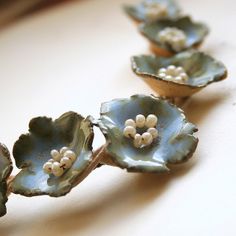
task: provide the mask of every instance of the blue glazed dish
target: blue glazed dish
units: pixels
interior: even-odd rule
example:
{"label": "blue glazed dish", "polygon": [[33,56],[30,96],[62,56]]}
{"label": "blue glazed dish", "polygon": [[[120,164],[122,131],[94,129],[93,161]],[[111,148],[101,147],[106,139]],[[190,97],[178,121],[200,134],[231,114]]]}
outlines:
{"label": "blue glazed dish", "polygon": [[[50,118],[44,117],[38,117],[31,120],[29,124],[29,133],[27,134],[21,135],[14,145],[13,150],[13,155],[15,159],[17,167],[21,169],[21,170],[15,177],[10,186],[12,192],[26,196],[48,195],[53,197],[57,197],[65,195],[83,179],[86,172],[91,171],[89,166],[93,163],[92,149],[93,135],[94,137],[92,121],[91,123],[91,117],[85,118],[78,114],[73,112],[67,112],[54,121]],[[44,163],[50,159],[50,152],[53,148],[58,150],[64,146],[68,147],[75,152],[77,158],[70,169],[68,169],[62,176],[57,177],[44,173],[43,168]]]}
{"label": "blue glazed dish", "polygon": [[159,32],[163,30],[168,27],[172,27],[177,28],[181,30],[185,33],[187,39],[186,42],[186,46],[181,50],[183,51],[187,49],[195,48],[199,47],[207,35],[209,31],[207,26],[205,24],[197,22],[193,22],[190,17],[187,16],[176,19],[171,19],[161,20],[153,22],[149,22],[141,24],[139,28],[140,33],[147,39],[149,40],[151,49],[155,54],[157,54],[165,56],[170,56],[178,52],[169,44],[165,44],[161,43],[157,36]]}
{"label": "blue glazed dish", "polygon": [[[152,96],[139,95],[135,95],[125,99],[116,99],[102,104],[100,113],[101,115],[98,124],[100,128],[107,140],[106,151],[114,163],[121,168],[124,168],[131,172],[151,172],[156,173],[169,171],[168,164],[177,164],[188,160],[193,154],[197,146],[198,139],[192,135],[197,131],[196,126],[187,121],[182,111],[174,105],[160,98]],[[142,114],[146,116],[151,113],[156,115],[159,120],[157,128],[159,133],[158,138],[149,146],[142,148],[135,148],[131,140],[127,139],[123,134],[124,124],[127,119],[132,119],[138,114]]]}
{"label": "blue glazed dish", "polygon": [[12,165],[9,152],[5,145],[4,145],[0,143],[0,217],[6,214],[6,207],[5,205],[8,199],[7,198],[7,190],[8,192],[7,185],[7,180],[11,173],[13,168]]}
{"label": "blue glazed dish", "polygon": [[147,0],[140,3],[141,4],[133,5],[124,5],[124,10],[127,15],[136,22],[138,23],[143,22],[148,22],[151,20],[147,18],[146,12],[147,4],[154,3],[156,3],[165,6],[167,10],[167,16],[164,18],[173,19],[178,18],[180,14],[180,8],[177,3],[173,0]]}
{"label": "blue glazed dish", "polygon": [[[208,85],[215,82],[221,81],[227,77],[227,70],[223,63],[204,53],[196,50],[188,50],[190,51],[185,51],[168,58],[159,56],[149,55],[145,55],[135,56],[131,58],[132,69],[137,75],[143,78],[145,82],[161,96],[166,97],[186,97],[190,96],[204,88]],[[158,76],[158,70],[163,67],[165,68],[170,65],[180,66],[183,67],[187,74],[188,74],[189,78],[185,83],[179,83],[175,81],[166,80]]]}

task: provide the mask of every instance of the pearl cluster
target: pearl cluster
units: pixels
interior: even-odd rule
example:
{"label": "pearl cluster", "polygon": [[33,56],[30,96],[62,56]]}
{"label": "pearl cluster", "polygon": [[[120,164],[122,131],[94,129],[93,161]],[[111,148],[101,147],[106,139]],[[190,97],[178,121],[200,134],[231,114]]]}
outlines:
{"label": "pearl cluster", "polygon": [[168,14],[166,6],[165,6],[162,4],[151,2],[147,3],[144,3],[145,9],[145,14],[146,16],[149,20],[153,21],[166,17]]}
{"label": "pearl cluster", "polygon": [[66,169],[69,169],[72,165],[76,159],[76,154],[71,150],[67,147],[64,147],[60,149],[60,151],[55,150],[55,149],[50,152],[52,159],[50,159],[43,165],[43,169],[46,174],[53,174],[53,175],[58,177],[62,175]]}
{"label": "pearl cluster", "polygon": [[[136,148],[140,148],[152,144],[153,140],[158,137],[158,131],[156,127],[158,120],[157,116],[153,114],[149,114],[146,119],[145,116],[141,114],[140,114],[136,116],[135,120],[131,119],[127,119],[125,122],[125,127],[123,131],[124,136],[128,138],[132,138],[133,140],[133,144]],[[137,133],[137,132],[136,128],[143,128],[146,127],[147,131],[141,134]]]}
{"label": "pearl cluster", "polygon": [[174,81],[180,83],[184,83],[188,80],[188,76],[183,68],[184,67],[179,66],[177,67],[173,65],[170,65],[166,68],[160,68],[158,71],[158,76],[166,80]]}
{"label": "pearl cluster", "polygon": [[181,30],[175,27],[166,27],[166,28],[160,31],[157,36],[158,40],[163,44],[168,44],[177,52],[182,50],[186,47],[186,43],[187,39],[186,34]]}

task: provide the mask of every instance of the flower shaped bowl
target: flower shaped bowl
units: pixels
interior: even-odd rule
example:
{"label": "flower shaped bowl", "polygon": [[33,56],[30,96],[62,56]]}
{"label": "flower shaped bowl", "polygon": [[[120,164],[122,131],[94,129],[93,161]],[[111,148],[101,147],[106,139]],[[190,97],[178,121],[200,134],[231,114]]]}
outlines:
{"label": "flower shaped bowl", "polygon": [[196,23],[191,20],[190,17],[186,16],[181,18],[175,19],[171,19],[161,20],[153,22],[144,23],[140,25],[139,29],[142,35],[150,41],[150,47],[152,51],[156,54],[164,56],[170,56],[178,52],[168,44],[162,44],[158,38],[157,36],[159,32],[166,28],[167,27],[173,27],[177,28],[181,30],[185,33],[187,39],[186,43],[186,47],[181,51],[192,48],[197,48],[201,44],[208,33],[208,29],[206,25],[202,23]]}
{"label": "flower shaped bowl", "polygon": [[[224,65],[220,62],[211,57],[204,53],[194,50],[189,50],[175,55],[169,58],[157,56],[144,56],[146,55],[136,56],[132,57],[131,61],[133,70],[137,75],[142,77],[147,84],[153,89],[161,96],[166,97],[187,97],[199,91],[208,85],[214,82],[221,81],[227,77],[227,71]],[[189,77],[188,81],[184,84],[171,81],[163,79],[158,76],[158,70],[163,67],[167,67],[169,65],[174,65],[183,67]]]}
{"label": "flower shaped bowl", "polygon": [[[11,184],[11,191],[17,194],[28,196],[45,195],[49,195],[54,197],[58,197],[66,194],[83,179],[90,170],[93,162],[92,154],[93,128],[91,121],[91,117],[84,118],[76,113],[72,112],[69,112],[64,114],[53,122],[52,119],[45,117],[38,117],[31,120],[29,124],[29,133],[25,135],[21,135],[17,142],[14,145],[13,150],[13,154],[18,168],[22,169],[15,177]],[[59,149],[64,146],[68,147],[76,153],[77,157],[71,168],[66,171],[62,176],[57,177],[44,173],[43,168],[43,164],[50,159],[50,151],[53,149]]]}
{"label": "flower shaped bowl", "polygon": [[[164,172],[169,170],[168,164],[174,164],[181,163],[188,160],[192,155],[197,147],[198,139],[193,136],[193,133],[197,131],[197,128],[192,124],[187,121],[182,111],[174,105],[171,104],[165,100],[153,96],[135,95],[127,99],[117,99],[102,104],[101,111],[101,116],[98,124],[107,141],[106,151],[111,157],[113,162],[118,166],[132,172]],[[158,124],[157,128],[159,132],[159,137],[149,146],[142,148],[135,148],[133,145],[132,140],[126,138],[123,134],[124,124],[127,119],[133,118],[138,114],[148,115],[151,113],[158,117]]]}
{"label": "flower shaped bowl", "polygon": [[137,23],[151,21],[147,18],[146,13],[146,5],[144,4],[152,3],[156,3],[165,6],[167,9],[167,14],[166,18],[174,19],[178,17],[179,17],[180,12],[180,8],[179,7],[174,0],[146,0],[137,5],[133,6],[134,5],[126,5],[124,6],[124,10],[128,16],[132,19]]}
{"label": "flower shaped bowl", "polygon": [[5,146],[6,145],[4,145],[0,143],[0,216],[2,216],[6,214],[6,209],[5,205],[7,201],[7,180],[11,173],[13,166],[12,168],[12,163],[11,161],[9,152]]}

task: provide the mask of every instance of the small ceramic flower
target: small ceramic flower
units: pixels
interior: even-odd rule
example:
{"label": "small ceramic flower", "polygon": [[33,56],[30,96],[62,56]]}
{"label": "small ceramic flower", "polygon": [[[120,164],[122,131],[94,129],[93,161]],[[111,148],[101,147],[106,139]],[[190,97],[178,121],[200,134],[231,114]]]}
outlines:
{"label": "small ceramic flower", "polygon": [[6,209],[5,205],[7,201],[7,180],[11,173],[13,166],[12,168],[12,163],[10,157],[10,155],[8,150],[4,145],[0,143],[0,216],[2,216],[6,214]]}
{"label": "small ceramic flower", "polygon": [[[214,82],[221,81],[227,77],[227,70],[223,64],[210,56],[204,53],[194,50],[190,50],[175,55],[175,56],[169,58],[157,56],[146,56],[144,55],[132,57],[132,68],[135,73],[143,78],[150,86],[153,89],[161,96],[166,97],[187,97],[199,91],[208,85]],[[159,72],[161,68],[166,68],[170,65],[174,65],[177,68],[181,66],[188,77],[184,82],[179,82],[176,80],[170,80],[160,76]]]}
{"label": "small ceramic flower", "polygon": [[194,48],[198,47],[201,44],[208,33],[208,29],[206,25],[202,23],[193,22],[189,17],[181,17],[183,18],[161,20],[153,22],[147,23],[143,23],[139,28],[140,32],[150,41],[150,47],[152,51],[156,54],[164,56],[170,56],[178,52],[183,51],[187,49]]}
{"label": "small ceramic flower", "polygon": [[[11,184],[11,191],[15,193],[27,196],[48,195],[55,197],[61,196],[66,194],[84,178],[92,170],[94,159],[92,158],[93,126],[91,122],[91,117],[84,118],[78,114],[73,112],[69,112],[64,114],[53,122],[51,118],[43,117],[38,117],[31,120],[29,124],[29,133],[25,135],[21,135],[14,145],[13,152],[17,167],[21,169],[14,179]],[[70,153],[75,153],[72,165],[69,169],[65,169],[62,174],[58,173],[58,168],[54,174],[45,173],[45,163],[52,160],[52,154],[55,160],[54,150],[61,150],[63,153],[63,147],[68,149]]]}
{"label": "small ceramic flower", "polygon": [[[107,141],[106,152],[111,157],[113,162],[121,168],[125,168],[129,171],[140,172],[164,172],[169,170],[168,164],[174,164],[181,163],[189,159],[192,155],[197,147],[198,139],[193,136],[193,133],[197,131],[197,128],[192,124],[187,121],[182,111],[174,105],[171,104],[165,100],[153,96],[135,95],[127,99],[116,99],[102,104],[101,111],[101,116],[98,124]],[[134,144],[132,139],[125,136],[123,132],[126,123],[132,119],[137,119],[137,117],[147,117],[150,115],[159,119],[154,119],[158,133],[152,141],[151,143],[142,147],[138,147]],[[146,128],[141,128],[138,132],[146,133]],[[136,124],[141,123],[140,119]]]}
{"label": "small ceramic flower", "polygon": [[180,8],[174,0],[146,0],[137,5],[133,6],[134,5],[126,5],[125,4],[124,9],[127,15],[131,17],[134,21],[138,23],[141,22],[150,22],[161,19],[166,18],[175,18],[179,17],[180,12]]}

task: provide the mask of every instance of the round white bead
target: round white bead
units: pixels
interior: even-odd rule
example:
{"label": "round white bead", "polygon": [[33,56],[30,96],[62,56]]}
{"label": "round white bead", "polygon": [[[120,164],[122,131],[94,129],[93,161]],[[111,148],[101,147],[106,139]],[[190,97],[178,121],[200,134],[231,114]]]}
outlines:
{"label": "round white bead", "polygon": [[156,115],[152,114],[151,114],[147,116],[145,126],[149,128],[154,127],[156,126],[158,119]]}
{"label": "round white bead", "polygon": [[53,163],[54,161],[54,159],[50,159],[46,162],[50,162]]}
{"label": "round white bead", "polygon": [[182,77],[183,80],[188,80],[188,77],[186,73],[182,73],[178,76]]}
{"label": "round white bead", "polygon": [[176,67],[174,65],[170,65],[167,67],[167,71],[168,75],[173,75],[171,76],[175,75],[175,71]]}
{"label": "round white bead", "polygon": [[159,74],[164,73],[166,73],[167,69],[166,71],[166,68],[160,68],[158,72]]}
{"label": "round white bead", "polygon": [[170,75],[168,75],[164,78],[167,80],[168,80],[172,81],[173,79],[174,78]]}
{"label": "round white bead", "polygon": [[158,130],[155,128],[150,128],[146,131],[151,134],[153,138],[154,139],[158,137]]}
{"label": "round white bead", "polygon": [[64,153],[68,150],[70,149],[67,147],[62,147],[60,150],[60,154],[63,155],[64,155]]}
{"label": "round white bead", "polygon": [[50,153],[53,159],[53,160],[58,161],[60,161],[61,157],[60,153],[56,150],[55,149],[50,152]]}
{"label": "round white bead", "polygon": [[64,157],[68,157],[73,163],[76,159],[76,155],[73,151],[69,150],[67,150],[64,154],[63,158]]}
{"label": "round white bead", "polygon": [[179,40],[179,36],[178,35],[174,35],[174,37],[173,35],[171,39],[172,41],[173,42],[178,42]]}
{"label": "round white bead", "polygon": [[140,134],[136,134],[134,138],[134,139],[133,143],[136,148],[140,148],[142,145],[142,136]]}
{"label": "round white bead", "polygon": [[136,129],[134,127],[130,126],[127,126],[125,127],[123,132],[124,136],[129,138],[132,137],[133,138],[134,137],[136,133]]}
{"label": "round white bead", "polygon": [[60,162],[61,166],[66,169],[70,168],[71,167],[73,163],[72,164],[72,160],[67,157],[63,157]]}
{"label": "round white bead", "polygon": [[167,36],[164,37],[166,37],[165,41],[171,43],[172,41],[172,35],[170,35],[169,33],[165,35]]}
{"label": "round white bead", "polygon": [[181,73],[184,73],[184,71],[183,67],[180,66],[176,68],[176,71],[179,76]]}
{"label": "round white bead", "polygon": [[157,20],[157,19],[165,17],[168,13],[166,8],[167,7],[163,5],[158,3],[151,2],[146,5],[144,5],[146,9],[145,14],[149,19],[150,20]]}
{"label": "round white bead", "polygon": [[134,120],[133,119],[129,119],[125,121],[125,126],[131,126],[135,128],[136,126],[136,124]]}
{"label": "round white bead", "polygon": [[47,162],[43,165],[43,169],[46,174],[51,174],[52,172],[52,163],[51,162]]}
{"label": "round white bead", "polygon": [[57,176],[58,177],[62,175],[64,172],[62,167],[61,169],[61,166],[59,162],[54,162],[52,165],[52,171],[53,175]]}
{"label": "round white bead", "polygon": [[176,76],[174,80],[178,82],[181,82],[182,81],[182,77],[180,76]]}
{"label": "round white bead", "polygon": [[142,134],[142,143],[145,145],[150,145],[152,143],[153,139],[152,135],[148,132],[146,132]]}
{"label": "round white bead", "polygon": [[136,116],[136,126],[139,128],[143,128],[145,124],[145,122],[146,120],[144,115],[140,114]]}
{"label": "round white bead", "polygon": [[161,73],[157,75],[161,78],[165,78],[166,76],[166,74],[165,73]]}

